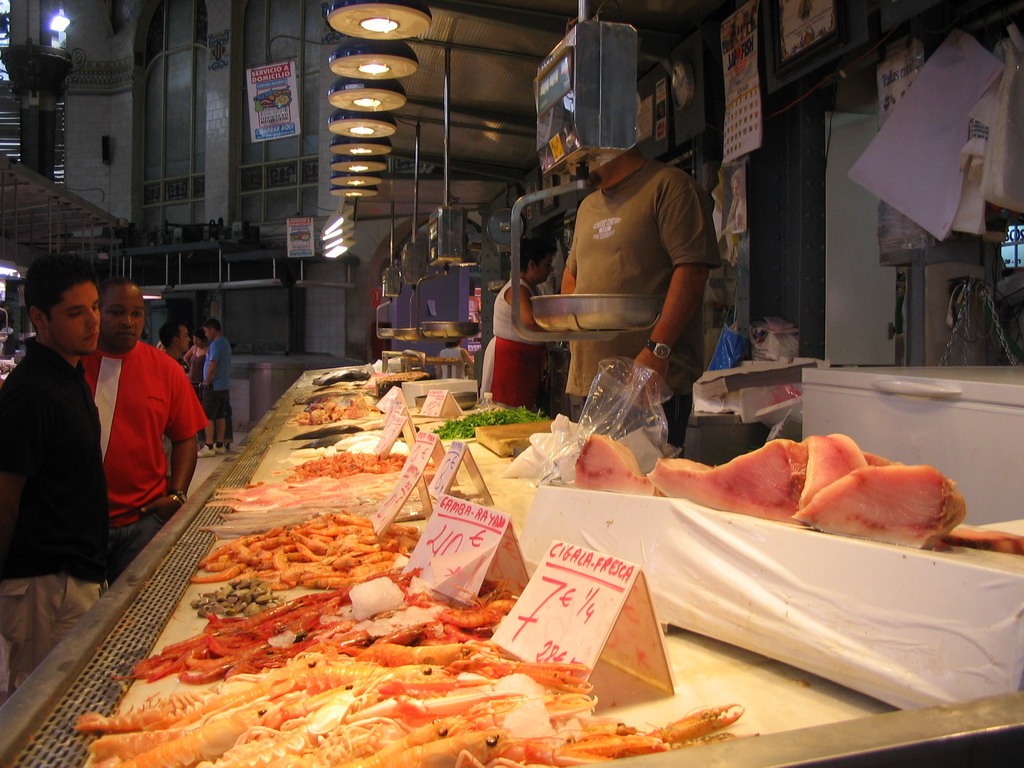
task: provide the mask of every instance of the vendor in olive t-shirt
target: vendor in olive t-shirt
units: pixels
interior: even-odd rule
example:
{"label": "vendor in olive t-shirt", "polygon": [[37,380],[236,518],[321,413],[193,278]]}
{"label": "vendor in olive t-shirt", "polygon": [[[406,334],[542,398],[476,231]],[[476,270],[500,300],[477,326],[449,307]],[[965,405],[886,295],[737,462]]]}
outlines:
{"label": "vendor in olive t-shirt", "polygon": [[6,645],[6,686],[0,686],[1,703],[61,640],[101,594],[106,569],[107,497],[99,442],[100,424],[79,358],[96,350],[99,324],[98,293],[91,265],[78,257],[44,256],[31,263],[25,285],[25,300],[37,337],[27,343],[27,354],[0,388],[0,419],[6,435],[0,443],[0,641]]}

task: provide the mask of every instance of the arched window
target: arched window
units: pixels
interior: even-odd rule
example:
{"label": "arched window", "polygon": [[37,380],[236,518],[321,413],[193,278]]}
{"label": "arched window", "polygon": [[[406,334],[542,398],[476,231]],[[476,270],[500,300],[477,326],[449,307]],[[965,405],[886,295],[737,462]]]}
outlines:
{"label": "arched window", "polygon": [[241,95],[244,119],[239,167],[240,218],[251,223],[282,225],[288,216],[317,216],[318,148],[321,103],[326,99],[320,88],[319,70],[325,53],[320,44],[321,38],[331,31],[324,20],[321,0],[249,0],[245,6],[243,63],[246,70],[252,67],[289,60],[294,61],[299,80],[301,135],[294,137],[252,142],[249,129],[247,94]]}
{"label": "arched window", "polygon": [[165,225],[198,223],[206,220],[204,200],[205,190],[206,94],[205,90],[207,21],[205,0],[163,0],[158,7],[149,26],[146,44],[146,58],[143,187],[143,228],[148,231]]}

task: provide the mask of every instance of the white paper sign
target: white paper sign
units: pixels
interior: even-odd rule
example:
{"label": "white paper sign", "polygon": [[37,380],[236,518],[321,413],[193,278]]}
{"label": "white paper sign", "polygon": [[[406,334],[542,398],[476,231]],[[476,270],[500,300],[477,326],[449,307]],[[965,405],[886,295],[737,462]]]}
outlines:
{"label": "white paper sign", "polygon": [[382,397],[376,402],[376,408],[381,412],[387,414],[396,402],[400,402],[403,406],[407,406],[401,386],[394,386]]}
{"label": "white paper sign", "polygon": [[673,691],[671,671],[645,579],[638,565],[588,548],[554,540],[512,611],[502,621],[493,637],[495,643],[519,659],[544,663],[581,663],[592,669],[603,654],[624,670],[650,684],[668,691]]}
{"label": "white paper sign", "polygon": [[[394,444],[398,437],[406,427],[413,429],[404,401],[396,401],[387,413],[382,431],[381,437],[374,449],[374,454],[379,457],[390,453]],[[406,435],[412,448],[412,432]]]}
{"label": "white paper sign", "polygon": [[435,449],[439,449],[439,440],[436,435],[428,432],[420,432],[410,447],[410,453],[405,462],[397,484],[391,493],[379,506],[371,519],[374,530],[378,537],[393,523],[399,512],[418,483],[422,483],[421,494],[426,512],[430,507],[429,495],[426,490],[423,478],[423,472]]}
{"label": "white paper sign", "polygon": [[462,418],[464,413],[454,398],[450,390],[441,389],[437,390],[429,390],[420,409],[419,415],[429,417],[453,419]]}
{"label": "white paper sign", "polygon": [[[485,577],[502,581],[517,594],[526,584],[526,567],[508,515],[496,510],[442,494],[404,571],[420,570],[420,576],[437,591],[459,602],[468,603],[478,594]],[[501,559],[501,571],[496,574],[495,567]],[[520,565],[517,570],[514,562],[505,561],[509,556]]]}
{"label": "white paper sign", "polygon": [[433,480],[429,488],[429,493],[433,499],[437,499],[442,495],[448,493],[454,484],[458,470],[461,466],[465,466],[484,505],[488,506],[493,504],[493,500],[481,473],[468,449],[468,444],[463,441],[453,440],[445,456],[439,463]]}

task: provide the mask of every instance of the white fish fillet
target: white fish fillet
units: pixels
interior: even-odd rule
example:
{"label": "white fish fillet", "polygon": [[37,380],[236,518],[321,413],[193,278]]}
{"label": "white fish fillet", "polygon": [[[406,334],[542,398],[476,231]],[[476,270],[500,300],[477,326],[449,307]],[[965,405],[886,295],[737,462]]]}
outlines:
{"label": "white fish fillet", "polygon": [[886,466],[870,466],[853,471],[819,490],[809,504],[795,515],[795,519],[820,530],[886,542],[924,548],[932,548],[963,520],[967,510],[964,500],[956,489],[956,484],[931,466],[893,464]]}

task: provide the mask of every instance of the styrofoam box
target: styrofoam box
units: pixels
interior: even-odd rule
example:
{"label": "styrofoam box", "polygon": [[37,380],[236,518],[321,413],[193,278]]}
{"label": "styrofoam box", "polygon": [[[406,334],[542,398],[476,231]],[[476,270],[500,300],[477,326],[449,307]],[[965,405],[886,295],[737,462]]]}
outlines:
{"label": "styrofoam box", "polygon": [[659,620],[777,659],[898,707],[906,708],[967,700],[1019,690],[1024,663],[1024,557],[958,548],[930,551],[822,533],[807,528],[709,509],[683,500],[541,486],[524,526],[520,542],[528,563],[536,565],[554,538],[584,546],[640,564],[651,587]]}
{"label": "styrofoam box", "polygon": [[423,380],[402,383],[403,396],[409,405],[415,404],[418,398],[426,396],[430,390],[448,390],[454,393],[459,392],[477,392],[478,381],[471,379],[462,379],[449,378],[445,379]]}

